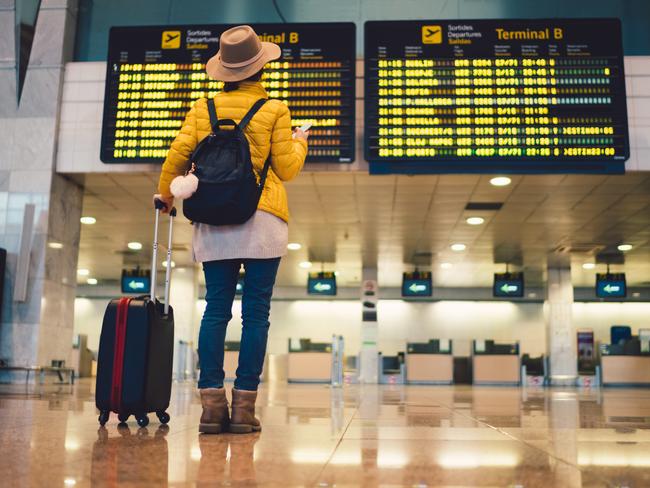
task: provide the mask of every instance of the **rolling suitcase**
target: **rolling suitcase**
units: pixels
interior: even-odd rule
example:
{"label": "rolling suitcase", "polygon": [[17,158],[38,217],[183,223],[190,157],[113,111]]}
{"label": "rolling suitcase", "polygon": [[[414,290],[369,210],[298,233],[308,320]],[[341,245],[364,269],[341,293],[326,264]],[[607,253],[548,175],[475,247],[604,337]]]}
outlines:
{"label": "rolling suitcase", "polygon": [[156,208],[150,296],[124,297],[111,300],[105,312],[100,339],[96,383],[96,406],[100,412],[99,423],[104,426],[112,412],[118,413],[119,422],[126,422],[130,415],[134,415],[139,426],[143,427],[149,424],[148,413],[155,412],[161,423],[166,424],[170,418],[166,411],[170,403],[173,362],[174,332],[173,310],[169,305],[169,290],[171,271],[171,256],[173,220],[176,214],[175,208],[171,208],[168,240],[164,303],[157,300],[155,294],[160,209],[165,207],[161,201],[155,201]]}

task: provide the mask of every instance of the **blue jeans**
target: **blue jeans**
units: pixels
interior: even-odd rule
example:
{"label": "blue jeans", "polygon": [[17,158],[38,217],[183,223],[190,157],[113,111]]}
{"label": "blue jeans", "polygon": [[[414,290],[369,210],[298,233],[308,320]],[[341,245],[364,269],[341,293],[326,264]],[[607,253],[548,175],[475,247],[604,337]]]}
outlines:
{"label": "blue jeans", "polygon": [[235,388],[241,390],[257,390],[264,361],[268,336],[270,303],[280,258],[269,259],[240,259],[211,261],[203,263],[206,285],[206,307],[200,327],[198,348],[200,364],[199,388],[222,388],[225,374],[223,369],[225,336],[228,323],[232,317],[232,309],[240,267],[243,263],[245,271],[245,282],[242,299],[242,317],[243,327],[240,346],[238,367],[236,373]]}

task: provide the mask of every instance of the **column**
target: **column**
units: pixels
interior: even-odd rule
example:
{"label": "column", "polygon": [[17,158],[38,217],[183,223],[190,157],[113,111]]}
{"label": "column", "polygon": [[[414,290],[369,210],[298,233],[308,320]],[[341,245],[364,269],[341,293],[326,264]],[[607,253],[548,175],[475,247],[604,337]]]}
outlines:
{"label": "column", "polygon": [[[62,79],[65,61],[72,58],[77,0],[43,0],[38,13],[24,86],[18,104],[14,28],[15,2],[0,2],[0,187],[0,246],[8,249],[4,304],[0,327],[0,357],[17,366],[48,365],[54,358],[69,361],[73,334],[74,303],[80,227],[79,220],[82,202],[82,188],[76,183],[62,175],[56,174],[55,161],[56,135],[60,108]],[[26,203],[35,205],[34,225],[31,234],[26,236],[29,264],[26,299],[22,300],[13,292]],[[2,375],[0,379],[6,381],[24,381],[24,374]]]}
{"label": "column", "polygon": [[378,349],[377,345],[378,339],[377,311],[378,297],[377,268],[363,268],[362,273],[361,299],[362,303],[361,347],[359,354],[359,383],[378,383]]}
{"label": "column", "polygon": [[576,332],[572,319],[573,291],[570,267],[549,267],[547,271],[547,294],[546,307],[547,353],[550,357],[549,361],[550,367],[550,377],[552,385],[575,385],[577,377],[577,355]]}

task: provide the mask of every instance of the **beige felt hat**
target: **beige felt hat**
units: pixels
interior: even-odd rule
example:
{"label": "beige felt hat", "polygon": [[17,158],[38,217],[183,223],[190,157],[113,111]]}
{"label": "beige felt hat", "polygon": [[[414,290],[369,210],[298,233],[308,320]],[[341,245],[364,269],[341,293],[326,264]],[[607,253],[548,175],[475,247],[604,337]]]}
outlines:
{"label": "beige felt hat", "polygon": [[253,29],[246,24],[228,29],[222,33],[219,40],[220,48],[216,55],[209,59],[206,66],[206,71],[209,77],[220,81],[233,82],[244,80],[261,70],[267,62],[277,59],[281,56],[281,49],[277,44],[266,42],[261,42]]}

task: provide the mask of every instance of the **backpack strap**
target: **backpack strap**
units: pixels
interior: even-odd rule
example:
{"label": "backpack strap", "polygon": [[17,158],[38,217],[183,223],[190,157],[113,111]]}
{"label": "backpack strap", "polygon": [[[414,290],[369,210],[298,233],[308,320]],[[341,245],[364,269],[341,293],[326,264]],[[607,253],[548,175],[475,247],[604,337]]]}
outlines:
{"label": "backpack strap", "polygon": [[[260,108],[264,105],[267,100],[263,98],[256,101],[251,108],[241,120],[239,124],[239,128],[243,131],[250,121]],[[263,189],[265,184],[270,166],[271,160],[271,155],[269,152],[269,155],[260,174],[259,188]]]}
{"label": "backpack strap", "polygon": [[271,161],[271,155],[269,152],[269,155],[266,160],[263,168],[261,173],[260,174],[260,179],[259,186],[262,190],[264,188],[270,165]]}
{"label": "backpack strap", "polygon": [[213,132],[215,132],[218,128],[218,120],[216,111],[216,107],[214,102],[214,98],[210,98],[207,100],[208,112],[209,114],[211,127]]}
{"label": "backpack strap", "polygon": [[244,130],[247,125],[256,113],[265,103],[268,99],[259,99],[253,104],[251,108],[241,120],[239,124],[239,129]]}

